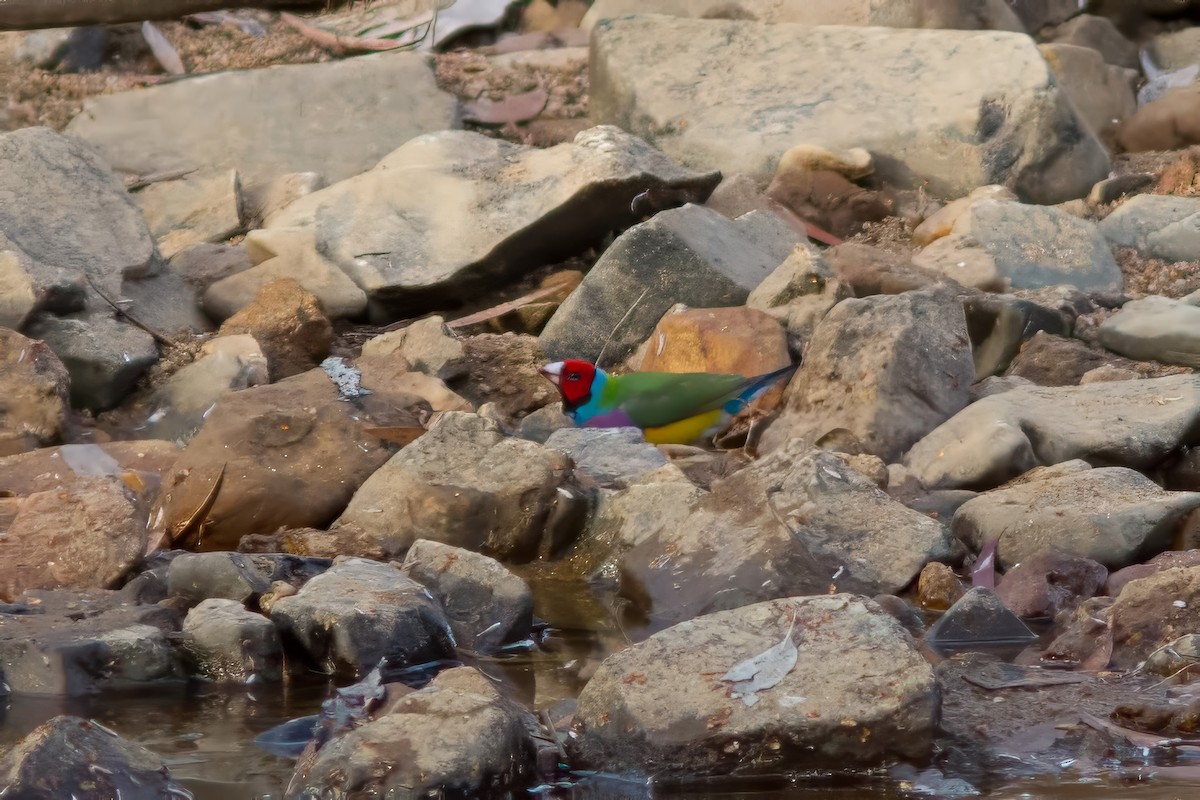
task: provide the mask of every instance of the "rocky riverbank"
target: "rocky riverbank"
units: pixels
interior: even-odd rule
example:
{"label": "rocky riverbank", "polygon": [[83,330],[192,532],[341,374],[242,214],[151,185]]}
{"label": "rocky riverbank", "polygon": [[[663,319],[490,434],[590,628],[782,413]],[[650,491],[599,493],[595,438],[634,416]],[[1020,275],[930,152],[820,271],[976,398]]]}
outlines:
{"label": "rocky riverbank", "polygon": [[[286,798],[395,792],[468,794],[569,786],[595,772],[644,783],[866,773],[934,793],[981,793],[1015,778],[1195,780],[1195,667],[1200,617],[1200,287],[1199,40],[1185,4],[1017,3],[667,3],[650,16],[624,0],[538,2],[491,10],[410,49],[352,56],[320,34],[366,37],[331,11],[297,26],[267,11],[217,17],[231,69],[156,81],[126,28],[8,34],[14,77],[0,159],[0,690],[15,695],[78,697],[208,682],[278,694],[321,675],[338,687],[319,713],[270,732],[260,743],[297,760]],[[620,370],[764,373],[803,359],[798,373],[702,446],[648,445],[636,429],[576,429],[538,367],[568,357]],[[168,797],[186,793],[161,754],[83,717],[56,716],[0,758],[0,783],[23,797]],[[494,668],[512,658],[553,660],[560,691],[518,696]],[[162,24],[186,69],[205,73],[214,19]],[[607,630],[622,643],[582,660],[559,653],[562,629]],[[133,50],[103,49],[92,73],[70,72],[93,30]],[[78,110],[15,92],[73,84]],[[252,60],[256,43],[292,57],[270,66]]]}

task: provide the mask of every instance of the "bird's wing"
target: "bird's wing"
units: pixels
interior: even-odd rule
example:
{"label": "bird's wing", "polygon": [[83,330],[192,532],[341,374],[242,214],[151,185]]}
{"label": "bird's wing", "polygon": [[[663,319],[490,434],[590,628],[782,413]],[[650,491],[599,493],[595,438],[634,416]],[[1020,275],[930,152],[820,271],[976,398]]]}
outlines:
{"label": "bird's wing", "polygon": [[720,408],[757,382],[759,378],[748,378],[738,375],[699,373],[631,373],[609,378],[605,393],[612,387],[611,395],[604,398],[604,405],[623,411],[637,427],[658,427]]}

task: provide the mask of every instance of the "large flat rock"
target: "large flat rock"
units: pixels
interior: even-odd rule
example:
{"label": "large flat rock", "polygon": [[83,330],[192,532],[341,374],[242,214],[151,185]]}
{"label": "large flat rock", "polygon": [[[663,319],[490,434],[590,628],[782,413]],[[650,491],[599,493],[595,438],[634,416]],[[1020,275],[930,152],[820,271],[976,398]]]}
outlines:
{"label": "large flat rock", "polygon": [[334,182],[366,170],[409,138],[432,131],[458,126],[456,98],[438,89],[426,58],[412,53],[385,53],[328,63],[278,66],[262,69],[216,73],[149,88],[90,98],[66,131],[92,144],[118,171],[141,174],[174,169],[237,169],[250,189],[285,173],[315,171]]}
{"label": "large flat rock", "polygon": [[768,178],[782,153],[798,142],[838,149],[862,147],[874,152],[881,176],[905,185],[926,184],[933,194],[957,197],[988,183],[1003,183],[1027,201],[1051,203],[1082,196],[1107,173],[1109,158],[1103,146],[1078,118],[1031,38],[1012,32],[775,24],[642,15],[602,20],[593,30],[591,45],[590,114],[598,121],[618,124],[645,137],[685,164]]}
{"label": "large flat rock", "polygon": [[[930,2],[926,0],[735,0],[655,0],[652,6],[654,13],[685,17],[712,18],[727,17],[752,19],[769,23],[797,23],[809,25],[871,25],[904,28],[938,28],[1024,30],[1021,20],[1004,0],[955,0],[951,2]],[[582,22],[583,27],[592,27],[602,19],[642,12],[647,6],[644,0],[595,0]]]}

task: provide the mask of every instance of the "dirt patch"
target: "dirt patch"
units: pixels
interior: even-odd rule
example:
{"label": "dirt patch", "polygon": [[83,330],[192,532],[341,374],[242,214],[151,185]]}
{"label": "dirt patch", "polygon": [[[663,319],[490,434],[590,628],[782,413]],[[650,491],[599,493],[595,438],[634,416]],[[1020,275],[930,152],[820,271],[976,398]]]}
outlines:
{"label": "dirt patch", "polygon": [[879,222],[863,224],[863,231],[848,239],[849,242],[856,242],[875,246],[904,258],[910,258],[918,249],[912,242],[912,233],[904,219],[897,217],[889,217]]}
{"label": "dirt patch", "polygon": [[1125,292],[1131,296],[1148,295],[1159,295],[1172,298],[1180,298],[1200,289],[1200,261],[1170,262],[1144,256],[1131,248],[1114,248],[1114,254],[1125,279]]}

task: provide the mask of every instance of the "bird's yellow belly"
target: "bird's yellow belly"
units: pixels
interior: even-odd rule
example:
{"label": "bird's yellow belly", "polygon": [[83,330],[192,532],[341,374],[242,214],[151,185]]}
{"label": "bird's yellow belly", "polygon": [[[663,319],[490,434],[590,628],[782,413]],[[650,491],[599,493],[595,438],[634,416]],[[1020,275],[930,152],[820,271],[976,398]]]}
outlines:
{"label": "bird's yellow belly", "polygon": [[721,422],[723,415],[722,408],[711,411],[659,427],[647,428],[643,429],[644,439],[653,444],[690,444],[704,437]]}

